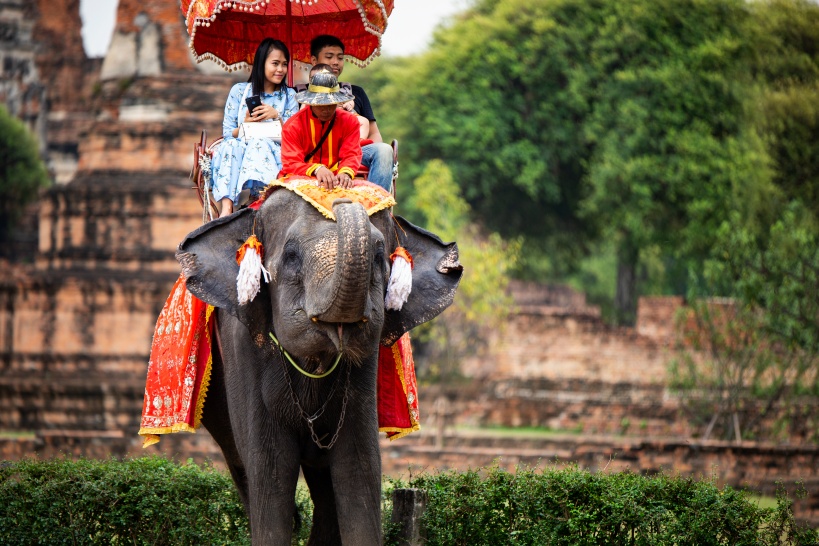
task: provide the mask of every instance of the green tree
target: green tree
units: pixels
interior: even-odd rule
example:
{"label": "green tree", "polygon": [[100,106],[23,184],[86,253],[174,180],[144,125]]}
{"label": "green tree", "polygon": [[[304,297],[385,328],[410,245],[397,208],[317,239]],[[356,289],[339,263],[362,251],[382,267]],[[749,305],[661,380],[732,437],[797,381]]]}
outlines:
{"label": "green tree", "polygon": [[39,156],[37,142],[22,122],[10,115],[4,106],[0,104],[0,241],[8,241],[10,234],[21,215],[26,204],[35,200],[39,189],[46,187],[50,183],[46,169]]}
{"label": "green tree", "polygon": [[738,184],[732,189],[732,211],[715,232],[713,250],[699,283],[693,286],[692,296],[717,294],[734,298],[730,314],[723,313],[716,322],[708,306],[695,304],[695,316],[705,342],[697,360],[676,368],[678,379],[692,389],[685,398],[698,416],[705,417],[706,435],[714,429],[732,438],[742,433],[760,437],[776,433],[760,423],[773,408],[779,428],[789,427],[788,434],[814,437],[819,418],[794,401],[802,394],[819,394],[819,217],[819,147],[819,6],[803,0],[773,0],[751,4],[755,29],[754,55],[750,67],[758,83],[747,109],[748,130],[759,136],[770,161],[761,176],[765,184]]}
{"label": "green tree", "polygon": [[427,379],[448,379],[460,374],[462,360],[486,347],[488,338],[493,331],[502,329],[512,309],[513,302],[507,292],[509,270],[514,267],[521,246],[516,242],[506,243],[496,234],[486,234],[475,224],[470,222],[470,210],[447,166],[438,159],[429,162],[415,182],[415,192],[410,205],[424,217],[423,225],[445,240],[455,240],[458,244],[460,260],[464,267],[464,274],[452,306],[439,318],[420,330],[419,340],[426,343],[426,364],[418,373]]}
{"label": "green tree", "polygon": [[482,0],[450,27],[438,32],[431,51],[403,65],[402,76],[385,87],[380,96],[389,100],[412,168],[430,158],[440,158],[450,166],[470,205],[487,226],[505,236],[525,235],[528,256],[539,251],[551,254],[551,274],[566,275],[599,240],[610,241],[617,251],[617,305],[622,322],[633,320],[637,294],[637,270],[644,248],[653,247],[680,260],[702,260],[708,253],[714,232],[729,213],[733,187],[739,184],[754,187],[764,183],[766,159],[762,143],[744,122],[747,102],[753,91],[750,63],[754,38],[749,5],[741,0],[623,0]]}

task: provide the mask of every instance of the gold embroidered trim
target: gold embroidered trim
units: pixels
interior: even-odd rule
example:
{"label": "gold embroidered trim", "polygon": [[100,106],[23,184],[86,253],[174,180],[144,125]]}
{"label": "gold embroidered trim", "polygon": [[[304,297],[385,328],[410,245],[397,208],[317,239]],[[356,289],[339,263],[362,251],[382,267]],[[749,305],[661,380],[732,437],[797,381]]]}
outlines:
{"label": "gold embroidered trim", "polygon": [[[399,433],[388,437],[392,441],[399,439],[413,432],[420,430],[420,425],[418,421],[414,419],[411,411],[409,411],[409,418],[412,426],[410,428],[392,427],[383,427],[379,428],[379,432],[394,432]],[[407,386],[404,372],[403,357],[397,342],[392,345],[391,349],[393,354],[393,359],[396,364],[396,370],[402,385],[402,389],[406,400],[407,392]]]}
{"label": "gold embroidered trim", "polygon": [[203,372],[202,382],[196,403],[194,419],[194,430],[200,427],[203,413],[203,409],[208,390],[211,377],[212,361],[213,348],[209,325],[211,316],[215,309],[213,305],[208,305],[206,310],[205,325],[205,333],[210,349],[204,373]]}

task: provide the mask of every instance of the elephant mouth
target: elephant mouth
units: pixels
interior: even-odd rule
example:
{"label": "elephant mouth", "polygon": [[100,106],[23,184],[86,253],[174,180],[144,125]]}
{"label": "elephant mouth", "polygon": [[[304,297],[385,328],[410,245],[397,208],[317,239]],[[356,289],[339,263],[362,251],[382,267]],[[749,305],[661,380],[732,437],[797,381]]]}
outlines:
{"label": "elephant mouth", "polygon": [[359,362],[366,356],[366,345],[365,340],[373,338],[369,329],[369,322],[364,320],[352,323],[330,322],[313,319],[312,323],[314,328],[316,329],[331,342],[335,351],[354,361]]}

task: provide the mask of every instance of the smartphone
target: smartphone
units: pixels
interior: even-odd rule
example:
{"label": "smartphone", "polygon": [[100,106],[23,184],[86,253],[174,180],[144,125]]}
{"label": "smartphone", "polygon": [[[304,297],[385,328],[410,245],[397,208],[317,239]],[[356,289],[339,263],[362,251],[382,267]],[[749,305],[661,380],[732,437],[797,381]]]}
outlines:
{"label": "smartphone", "polygon": [[248,111],[252,114],[255,108],[261,106],[262,102],[260,96],[255,95],[246,98],[246,102],[248,109]]}

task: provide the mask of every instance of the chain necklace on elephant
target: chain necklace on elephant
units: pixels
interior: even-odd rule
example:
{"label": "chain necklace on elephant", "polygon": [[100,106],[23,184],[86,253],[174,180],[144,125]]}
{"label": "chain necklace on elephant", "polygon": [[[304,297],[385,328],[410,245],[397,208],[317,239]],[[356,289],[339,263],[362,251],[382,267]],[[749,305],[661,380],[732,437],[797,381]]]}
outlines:
{"label": "chain necklace on elephant", "polygon": [[[284,372],[291,398],[294,404],[299,411],[301,418],[306,421],[313,441],[320,449],[331,449],[337,440],[345,418],[350,382],[350,374],[352,366],[348,363],[343,397],[339,420],[337,428],[330,441],[327,445],[323,445],[320,440],[314,429],[314,423],[324,412],[328,404],[333,397],[339,380],[338,378],[334,382],[330,392],[322,406],[312,416],[308,415],[301,405],[295,393],[289,371],[284,364]],[[320,375],[309,374],[296,364],[292,358],[279,343],[271,331],[270,336],[283,355],[299,372],[308,377],[315,378],[322,378],[328,376],[337,366],[341,358],[341,352],[339,354],[330,370]]]}

